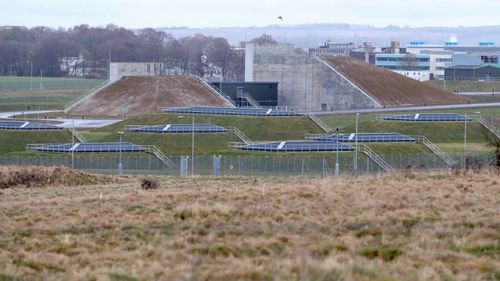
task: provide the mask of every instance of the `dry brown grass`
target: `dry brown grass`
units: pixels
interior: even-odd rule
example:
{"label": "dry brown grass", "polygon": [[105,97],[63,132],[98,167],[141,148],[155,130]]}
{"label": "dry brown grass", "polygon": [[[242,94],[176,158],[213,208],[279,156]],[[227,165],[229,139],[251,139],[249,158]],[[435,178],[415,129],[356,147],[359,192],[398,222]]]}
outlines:
{"label": "dry brown grass", "polygon": [[87,185],[106,184],[119,182],[121,180],[115,177],[95,175],[83,172],[77,170],[73,170],[63,166],[57,167],[31,166],[0,166],[0,189],[23,187],[40,187],[49,186],[53,187],[62,186],[72,186]]}
{"label": "dry brown grass", "polygon": [[499,244],[500,236],[500,174],[491,172],[482,174],[444,175],[413,174],[358,178],[327,179],[283,178],[161,178],[161,188],[143,192],[138,181],[102,186],[0,190],[0,280],[32,279],[73,280],[498,280],[500,276]]}

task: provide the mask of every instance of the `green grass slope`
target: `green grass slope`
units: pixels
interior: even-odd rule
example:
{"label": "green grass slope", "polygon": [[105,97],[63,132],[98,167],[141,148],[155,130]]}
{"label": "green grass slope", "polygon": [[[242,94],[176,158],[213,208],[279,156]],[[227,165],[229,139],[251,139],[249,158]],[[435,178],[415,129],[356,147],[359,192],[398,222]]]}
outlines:
{"label": "green grass slope", "polygon": [[0,155],[25,153],[27,144],[44,143],[66,143],[71,142],[72,137],[70,133],[66,130],[56,131],[8,131],[0,130]]}
{"label": "green grass slope", "polygon": [[[212,124],[227,127],[233,126],[238,128],[250,138],[254,141],[289,140],[301,140],[305,138],[305,134],[316,133],[321,133],[323,132],[316,124],[306,117],[253,117],[231,116],[199,115],[195,115],[195,124]],[[179,123],[190,124],[192,120],[190,115],[184,115],[184,118],[178,118],[178,115],[166,114],[155,114],[130,118],[127,120],[114,125],[94,130],[94,132],[117,132],[123,130],[126,125],[150,125],[173,124]]]}

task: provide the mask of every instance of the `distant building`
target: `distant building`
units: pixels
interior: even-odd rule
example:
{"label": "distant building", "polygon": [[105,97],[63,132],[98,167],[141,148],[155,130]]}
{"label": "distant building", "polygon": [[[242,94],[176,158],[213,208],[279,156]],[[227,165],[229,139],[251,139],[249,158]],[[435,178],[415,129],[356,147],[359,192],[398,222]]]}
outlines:
{"label": "distant building", "polygon": [[164,72],[163,63],[150,62],[146,63],[126,62],[111,62],[110,65],[110,72],[109,79],[111,83],[118,80],[125,76],[151,76],[162,75]]}
{"label": "distant building", "polygon": [[396,54],[377,54],[375,64],[379,67],[392,71],[413,79],[420,81],[426,81],[430,79],[430,56],[426,55]]}
{"label": "distant building", "polygon": [[408,53],[417,55],[420,54],[427,54],[431,55],[431,65],[430,72],[434,79],[443,79],[444,75],[444,68],[450,67],[454,65],[461,69],[466,66],[470,66],[470,68],[485,64],[496,64],[500,63],[500,47],[495,46],[495,42],[480,42],[477,46],[469,45],[461,45],[457,42],[446,42],[442,45],[430,45],[423,42],[412,42],[406,46]]}
{"label": "distant building", "polygon": [[328,40],[324,44],[320,45],[316,48],[310,48],[309,50],[309,54],[312,55],[327,57],[342,56],[350,56],[350,54],[355,48],[354,43],[351,42],[347,43],[335,43]]}
{"label": "distant building", "polygon": [[500,64],[486,64],[482,65],[478,65],[474,66],[468,65],[454,65],[449,67],[445,69],[445,74],[446,80],[463,81],[500,81]]}

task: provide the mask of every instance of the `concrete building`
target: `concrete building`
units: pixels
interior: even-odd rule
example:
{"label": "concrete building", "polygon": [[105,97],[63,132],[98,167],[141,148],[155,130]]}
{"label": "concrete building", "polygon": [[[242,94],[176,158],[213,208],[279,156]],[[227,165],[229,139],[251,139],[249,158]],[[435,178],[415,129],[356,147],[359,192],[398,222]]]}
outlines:
{"label": "concrete building", "polygon": [[274,81],[278,82],[278,106],[286,106],[294,110],[313,111],[329,111],[377,108],[393,106],[444,104],[453,104],[465,102],[462,98],[450,93],[367,63],[347,56],[340,56],[320,57],[313,55],[302,49],[296,49],[290,44],[273,44],[259,45],[249,42],[246,46],[245,61],[245,82]]}
{"label": "concrete building", "polygon": [[272,44],[260,45],[253,43],[247,43],[245,55],[245,82],[272,81],[278,82],[278,106],[286,106],[295,110],[318,111],[327,111],[383,107],[377,101],[338,72],[333,70],[329,65],[317,57],[297,48],[290,44]]}
{"label": "concrete building", "polygon": [[445,74],[446,80],[471,81],[500,81],[500,64],[486,64],[482,65],[478,65],[474,66],[468,65],[454,65],[449,67],[445,69]]}
{"label": "concrete building", "polygon": [[376,57],[375,65],[382,68],[387,69],[410,78],[420,81],[426,81],[430,79],[430,56],[421,54],[416,55],[408,54],[377,54]]}
{"label": "concrete building", "polygon": [[145,63],[123,62],[110,62],[110,71],[109,78],[111,83],[118,80],[125,76],[153,76],[162,75],[164,72],[163,67],[163,63],[149,62]]}

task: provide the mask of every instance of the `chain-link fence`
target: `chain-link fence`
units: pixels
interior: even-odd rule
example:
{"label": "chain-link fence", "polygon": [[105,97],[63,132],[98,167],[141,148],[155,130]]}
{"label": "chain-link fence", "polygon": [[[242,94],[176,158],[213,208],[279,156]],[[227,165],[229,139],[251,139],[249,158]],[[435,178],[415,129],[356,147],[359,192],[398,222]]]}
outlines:
{"label": "chain-link fence", "polygon": [[[175,176],[192,174],[196,175],[247,176],[312,176],[317,177],[333,175],[337,161],[335,155],[322,155],[306,157],[297,155],[290,156],[286,155],[274,156],[222,156],[218,159],[213,156],[203,156],[195,157],[193,166],[194,172],[191,168],[191,159],[187,158],[181,166],[181,157],[170,157],[175,163],[170,169],[162,162],[156,158],[148,156],[132,156],[126,155],[121,158],[124,174],[149,175],[170,175]],[[77,155],[73,158],[63,155],[56,156],[6,157],[0,157],[0,165],[22,165],[65,166],[96,173],[109,174],[118,174],[119,156],[105,156],[93,155],[87,156]],[[397,171],[412,169],[416,169],[428,171],[446,171],[451,168],[440,158],[433,153],[424,154],[396,154],[382,155],[383,159],[393,168]],[[496,156],[492,153],[485,153],[481,154],[469,154],[465,160],[463,154],[450,155],[456,162],[453,168],[464,168],[464,162],[467,168],[482,169],[496,164]],[[357,174],[367,174],[382,173],[383,171],[374,161],[360,153],[357,162]],[[340,175],[351,175],[355,173],[355,159],[353,153],[340,153],[338,163],[340,170]]]}

